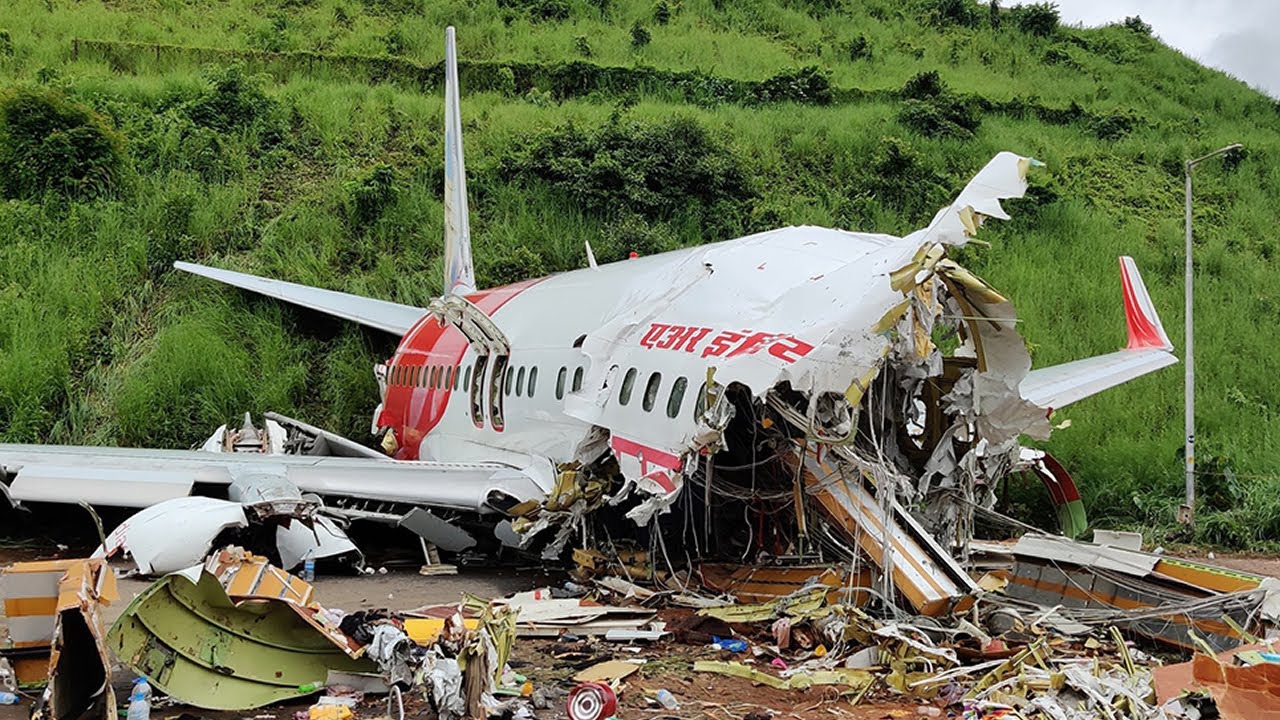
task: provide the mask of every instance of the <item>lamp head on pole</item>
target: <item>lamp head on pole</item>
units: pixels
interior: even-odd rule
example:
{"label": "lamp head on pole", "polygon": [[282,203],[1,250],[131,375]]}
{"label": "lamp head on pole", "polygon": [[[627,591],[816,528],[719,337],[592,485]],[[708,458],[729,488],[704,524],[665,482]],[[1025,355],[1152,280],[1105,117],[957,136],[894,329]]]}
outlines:
{"label": "lamp head on pole", "polygon": [[1187,161],[1186,165],[1188,173],[1197,165],[1204,161],[1242,148],[1244,146],[1239,143],[1234,143],[1197,158]]}

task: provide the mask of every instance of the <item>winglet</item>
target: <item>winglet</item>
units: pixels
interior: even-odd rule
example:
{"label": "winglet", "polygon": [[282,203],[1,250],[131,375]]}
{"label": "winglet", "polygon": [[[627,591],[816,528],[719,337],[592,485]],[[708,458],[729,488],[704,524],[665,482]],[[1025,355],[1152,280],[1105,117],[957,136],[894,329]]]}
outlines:
{"label": "winglet", "polygon": [[1134,260],[1126,255],[1119,258],[1128,336],[1127,349],[1136,350],[1157,348],[1172,351],[1173,347],[1164,329]]}
{"label": "winglet", "polygon": [[445,82],[445,147],[444,290],[445,294],[466,295],[476,291],[470,243],[469,218],[459,105],[455,29],[451,26],[446,28]]}

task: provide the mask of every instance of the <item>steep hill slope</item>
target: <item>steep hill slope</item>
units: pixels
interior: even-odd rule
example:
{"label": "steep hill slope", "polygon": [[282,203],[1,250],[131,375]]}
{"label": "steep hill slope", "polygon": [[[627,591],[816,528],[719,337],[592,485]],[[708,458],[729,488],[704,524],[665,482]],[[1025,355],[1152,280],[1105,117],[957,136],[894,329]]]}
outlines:
{"label": "steep hill slope", "polygon": [[[1235,141],[1247,147],[1197,175],[1199,439],[1203,467],[1201,541],[1254,547],[1280,536],[1280,393],[1269,329],[1280,314],[1275,268],[1280,110],[1271,100],[1162,46],[1139,21],[1092,30],[1059,27],[1047,6],[994,10],[963,0],[705,0],[472,0],[226,0],[11,0],[0,29],[0,148],[0,440],[186,446],[244,410],[276,409],[363,438],[375,395],[369,364],[392,347],[386,339],[172,272],[171,260],[184,258],[411,303],[422,303],[440,288],[442,27],[458,25],[475,241],[480,281],[494,283],[580,266],[586,239],[604,260],[728,237],[781,224],[815,224],[898,233],[920,226],[996,151],[1009,149],[1042,159],[1031,193],[964,261],[1015,300],[1038,365],[1114,350],[1124,339],[1115,256],[1135,255],[1176,345],[1182,342],[1181,166],[1184,159]],[[1168,527],[1181,494],[1182,374],[1176,367],[1070,408],[1050,447],[1075,473],[1097,524]]]}

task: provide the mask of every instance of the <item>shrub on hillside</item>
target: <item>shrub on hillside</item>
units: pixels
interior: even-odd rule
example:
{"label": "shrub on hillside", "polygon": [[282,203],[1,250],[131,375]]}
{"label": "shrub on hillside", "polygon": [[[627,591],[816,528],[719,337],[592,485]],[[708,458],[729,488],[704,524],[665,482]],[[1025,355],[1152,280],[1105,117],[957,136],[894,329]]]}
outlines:
{"label": "shrub on hillside", "polygon": [[186,115],[197,125],[227,133],[252,129],[260,130],[272,134],[279,132],[281,123],[276,120],[276,104],[266,95],[257,79],[246,75],[240,65],[233,65],[213,72],[209,77],[210,85],[205,91],[185,104],[184,109]]}
{"label": "shrub on hillside", "polygon": [[632,46],[637,48],[647,46],[651,41],[651,35],[647,29],[637,20],[631,28],[631,42]]}
{"label": "shrub on hillside", "polygon": [[815,66],[808,66],[797,70],[782,72],[759,83],[753,91],[755,101],[760,103],[777,102],[796,102],[823,105],[830,104],[833,99],[829,73]]}
{"label": "shrub on hillside", "polygon": [[1016,6],[1010,10],[1010,16],[1016,27],[1023,32],[1040,37],[1048,37],[1056,32],[1060,23],[1060,14],[1056,3],[1050,2],[1040,2],[1031,4]]}
{"label": "shrub on hillside", "polygon": [[614,120],[591,130],[568,124],[534,136],[513,147],[500,163],[503,178],[545,182],[588,211],[616,218],[621,213],[631,213],[650,220],[667,218],[690,209],[700,210],[705,226],[717,215],[735,216],[753,196],[746,170],[736,154],[716,140],[706,129],[692,119],[678,118],[650,124]]}
{"label": "shrub on hillside", "polygon": [[366,230],[380,218],[386,208],[396,201],[398,194],[395,170],[387,164],[380,163],[343,185],[347,195],[345,208],[348,221],[353,230],[360,232]]}
{"label": "shrub on hillside", "polygon": [[937,70],[932,70],[919,73],[908,80],[904,85],[901,91],[901,96],[906,99],[926,99],[936,97],[946,92],[946,87]]}
{"label": "shrub on hillside", "polygon": [[922,4],[922,18],[926,23],[939,27],[953,26],[972,27],[977,25],[980,17],[977,5],[971,0],[925,0]]}
{"label": "shrub on hillside", "polygon": [[881,149],[874,155],[870,168],[872,172],[864,182],[867,189],[882,205],[906,214],[926,213],[940,201],[944,202],[949,190],[944,177],[934,169],[905,141],[891,137],[882,139]]}
{"label": "shrub on hillside", "polygon": [[523,14],[532,22],[561,21],[568,19],[571,14],[571,6],[567,0],[498,0],[497,4],[499,8]]}
{"label": "shrub on hillside", "polygon": [[85,106],[72,101],[55,89],[16,88],[0,93],[0,190],[4,196],[16,198],[37,198],[51,192],[70,198],[88,198],[114,195],[121,189],[127,166],[124,137],[111,126],[107,119]]}
{"label": "shrub on hillside", "polygon": [[489,248],[487,252],[477,257],[477,283],[483,287],[494,287],[512,283],[529,278],[541,277],[548,273],[546,263],[541,255],[524,244],[520,244],[512,248]]}
{"label": "shrub on hillside", "polygon": [[980,125],[980,117],[970,102],[949,91],[936,70],[920,73],[908,80],[900,94],[905,100],[897,118],[904,126],[926,137],[970,137]]}
{"label": "shrub on hillside", "polygon": [[1144,21],[1139,15],[1126,17],[1122,23],[1124,27],[1140,35],[1147,36],[1151,36],[1153,32],[1152,26]]}
{"label": "shrub on hillside", "polygon": [[1095,119],[1091,124],[1091,130],[1098,139],[1106,141],[1113,141],[1121,139],[1131,132],[1136,122],[1135,118],[1132,114],[1124,112],[1116,112]]}
{"label": "shrub on hillside", "polygon": [[862,59],[870,57],[871,53],[868,39],[864,35],[859,35],[848,42],[845,49],[850,61],[856,62]]}

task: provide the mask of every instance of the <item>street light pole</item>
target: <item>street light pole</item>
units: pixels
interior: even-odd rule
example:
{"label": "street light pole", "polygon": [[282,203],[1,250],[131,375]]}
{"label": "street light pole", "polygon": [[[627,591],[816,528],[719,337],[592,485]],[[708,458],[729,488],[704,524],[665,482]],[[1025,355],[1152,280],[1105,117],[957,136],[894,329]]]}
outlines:
{"label": "street light pole", "polygon": [[1192,192],[1192,174],[1197,165],[1207,160],[1241,148],[1241,144],[1235,143],[1185,163],[1185,202],[1184,213],[1185,235],[1185,329],[1184,385],[1185,405],[1184,409],[1185,435],[1184,459],[1185,463],[1185,502],[1179,511],[1179,521],[1189,525],[1194,523],[1195,494],[1195,438],[1194,353],[1193,290],[1193,271]]}

